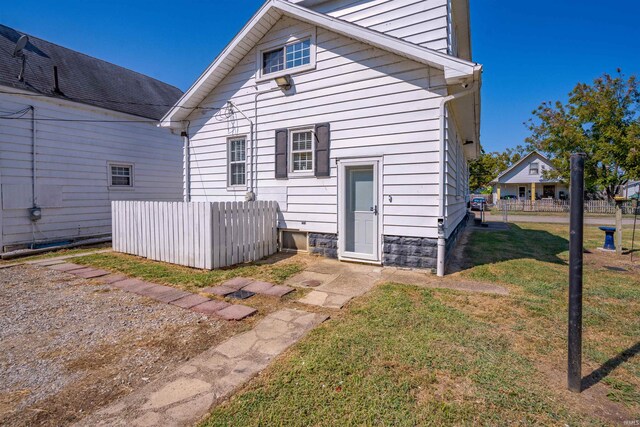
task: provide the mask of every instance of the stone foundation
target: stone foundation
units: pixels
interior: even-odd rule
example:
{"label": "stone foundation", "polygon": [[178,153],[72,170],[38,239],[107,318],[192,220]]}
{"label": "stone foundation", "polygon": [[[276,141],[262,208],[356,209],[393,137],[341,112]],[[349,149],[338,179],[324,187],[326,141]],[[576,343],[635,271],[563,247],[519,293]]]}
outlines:
{"label": "stone foundation", "polygon": [[[437,238],[427,238],[383,235],[383,251],[382,262],[384,266],[430,269],[435,269],[437,264]],[[334,259],[338,258],[338,234],[324,233],[308,233],[308,248],[310,253]],[[460,234],[466,226],[469,216],[467,215],[456,227],[445,242],[445,255],[447,259],[454,248]]]}
{"label": "stone foundation", "polygon": [[390,266],[431,269],[436,267],[437,251],[437,239],[412,237],[392,236],[385,235],[383,238],[383,265]]}
{"label": "stone foundation", "polygon": [[318,233],[308,233],[308,249],[310,253],[336,259],[338,258],[338,238],[337,234],[325,233],[324,234]]}

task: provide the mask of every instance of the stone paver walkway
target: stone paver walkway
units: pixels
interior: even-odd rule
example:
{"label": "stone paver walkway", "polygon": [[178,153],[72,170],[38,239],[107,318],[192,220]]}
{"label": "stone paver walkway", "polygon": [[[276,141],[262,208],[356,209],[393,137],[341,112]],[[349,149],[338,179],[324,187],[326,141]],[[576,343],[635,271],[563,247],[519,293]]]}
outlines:
{"label": "stone paver walkway", "polygon": [[224,301],[213,300],[209,298],[167,286],[152,283],[118,274],[112,274],[108,271],[66,262],[52,263],[48,260],[33,265],[46,267],[53,270],[69,273],[87,279],[95,279],[103,283],[117,288],[153,299],[160,302],[170,304],[209,316],[215,316],[227,320],[241,320],[256,313],[257,309],[239,304],[231,304]]}
{"label": "stone paver walkway", "polygon": [[195,424],[205,416],[212,406],[229,396],[258,373],[267,367],[270,361],[304,336],[307,332],[327,319],[326,315],[311,313],[294,309],[283,309],[267,316],[256,324],[254,329],[235,336],[191,360],[172,373],[125,397],[116,403],[81,421],[78,426],[185,426]]}
{"label": "stone paver walkway", "polygon": [[302,303],[328,308],[339,309],[352,299],[362,295],[369,291],[382,279],[383,267],[350,263],[327,259],[323,259],[309,267],[301,273],[287,280],[286,285],[313,289],[298,301]]}
{"label": "stone paver walkway", "polygon": [[281,297],[295,290],[294,288],[286,286],[276,285],[266,282],[256,281],[252,279],[240,277],[236,277],[221,284],[222,285],[202,289],[201,292],[214,295],[225,296],[233,293],[237,291],[242,290],[258,294],[277,297]]}
{"label": "stone paver walkway", "polygon": [[373,288],[377,283],[388,282],[401,283],[430,288],[446,288],[464,291],[490,293],[500,295],[508,295],[508,290],[504,287],[489,283],[484,283],[466,280],[456,276],[448,276],[441,278],[427,271],[403,269],[388,267],[383,268],[379,266],[341,262],[335,260],[323,259],[286,281],[286,285],[312,289],[298,301],[305,304],[336,309],[340,309],[349,301],[364,294]]}

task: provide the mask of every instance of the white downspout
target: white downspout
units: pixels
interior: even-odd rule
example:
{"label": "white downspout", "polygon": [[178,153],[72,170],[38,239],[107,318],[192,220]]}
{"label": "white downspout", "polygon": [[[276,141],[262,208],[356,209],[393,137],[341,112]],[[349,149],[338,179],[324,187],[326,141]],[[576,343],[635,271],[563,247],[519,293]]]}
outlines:
{"label": "white downspout", "polygon": [[446,143],[447,137],[446,128],[447,122],[446,107],[449,102],[463,97],[473,93],[477,90],[477,86],[473,83],[470,88],[458,93],[444,97],[440,103],[439,115],[440,123],[440,136],[439,147],[440,151],[439,174],[439,203],[438,226],[437,261],[437,276],[445,276],[446,239],[445,220],[446,192],[445,172],[446,152]]}

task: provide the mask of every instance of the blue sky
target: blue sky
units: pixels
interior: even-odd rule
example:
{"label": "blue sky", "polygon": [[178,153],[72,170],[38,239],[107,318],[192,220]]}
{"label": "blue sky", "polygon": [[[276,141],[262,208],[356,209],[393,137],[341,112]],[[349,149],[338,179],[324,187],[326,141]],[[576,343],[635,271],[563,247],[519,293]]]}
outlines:
{"label": "blue sky", "polygon": [[[594,0],[539,0],[535,2],[504,0],[470,0],[474,59],[484,65],[482,117],[482,144],[488,152],[522,144],[528,132],[523,123],[530,117],[532,110],[544,100],[566,99],[566,95],[578,81],[589,82],[604,72],[614,73],[619,66],[625,74],[640,74],[640,26],[637,21],[640,11],[640,3],[636,0],[620,0],[608,3]],[[107,1],[35,0],[30,2],[4,1],[0,11],[0,23],[85,53],[149,75],[186,90],[189,86],[241,28],[261,4],[262,0],[208,1]]]}

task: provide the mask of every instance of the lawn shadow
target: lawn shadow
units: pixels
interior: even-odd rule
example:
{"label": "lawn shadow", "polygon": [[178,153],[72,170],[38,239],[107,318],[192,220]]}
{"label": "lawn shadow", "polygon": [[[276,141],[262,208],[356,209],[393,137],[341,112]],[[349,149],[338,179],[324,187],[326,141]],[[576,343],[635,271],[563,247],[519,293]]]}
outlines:
{"label": "lawn shadow", "polygon": [[526,229],[514,224],[509,224],[507,229],[488,226],[490,227],[484,230],[476,227],[471,227],[465,232],[466,236],[461,243],[462,256],[457,266],[452,266],[451,271],[461,271],[485,264],[490,264],[519,259],[534,259],[540,261],[566,265],[566,260],[560,257],[561,253],[568,251],[569,245],[568,240],[555,234],[542,230]]}
{"label": "lawn shadow", "polygon": [[582,390],[585,391],[605,378],[619,366],[640,353],[640,341],[604,363],[590,374],[582,379]]}

